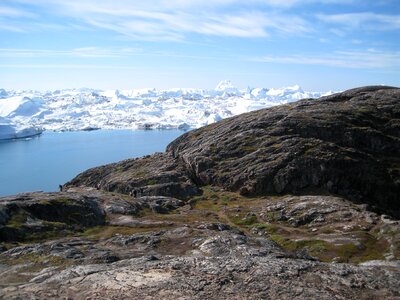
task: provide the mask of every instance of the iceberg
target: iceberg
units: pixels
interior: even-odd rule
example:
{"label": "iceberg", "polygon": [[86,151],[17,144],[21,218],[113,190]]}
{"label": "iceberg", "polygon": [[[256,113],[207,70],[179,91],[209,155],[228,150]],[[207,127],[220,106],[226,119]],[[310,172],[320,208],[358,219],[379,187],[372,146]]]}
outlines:
{"label": "iceberg", "polygon": [[232,82],[228,80],[223,80],[225,81],[222,81],[216,86],[215,91],[218,92],[222,93],[222,96],[226,96],[239,95],[242,93],[232,84]]}
{"label": "iceberg", "polygon": [[0,90],[0,100],[2,98],[6,98],[8,95],[6,91],[7,90],[1,89]]}
{"label": "iceberg", "polygon": [[311,92],[305,91],[298,85],[279,88],[249,87],[244,90],[235,87],[230,80],[222,80],[215,89],[177,88],[160,90],[153,88],[122,90],[76,89],[57,89],[43,92],[28,90],[8,90],[0,89],[0,117],[2,121],[0,138],[13,138],[28,135],[38,134],[41,130],[64,131],[73,131],[99,129],[161,129],[180,128],[186,130],[200,127],[239,114],[259,109],[296,101],[302,98],[317,98],[323,95],[328,95],[334,92]]}
{"label": "iceberg", "polygon": [[39,135],[43,132],[43,130],[37,127],[27,126],[28,127],[21,126],[23,127],[19,127],[11,123],[11,121],[4,118],[0,117],[0,140],[17,139],[22,138],[26,138],[34,136]]}

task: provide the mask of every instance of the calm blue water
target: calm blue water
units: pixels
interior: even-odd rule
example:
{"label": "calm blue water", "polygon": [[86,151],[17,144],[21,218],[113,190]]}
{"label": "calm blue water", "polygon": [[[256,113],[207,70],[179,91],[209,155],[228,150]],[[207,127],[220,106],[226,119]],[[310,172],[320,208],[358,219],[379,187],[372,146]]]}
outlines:
{"label": "calm blue water", "polygon": [[85,132],[64,132],[60,133],[50,132],[45,132],[41,136],[26,140],[0,141],[0,196],[30,191],[57,191],[59,184],[63,184],[71,179],[79,173],[89,168],[134,157],[138,157],[156,152],[161,152],[165,150],[165,146],[184,132],[180,130],[139,130],[135,131],[123,130],[108,131],[104,130]]}

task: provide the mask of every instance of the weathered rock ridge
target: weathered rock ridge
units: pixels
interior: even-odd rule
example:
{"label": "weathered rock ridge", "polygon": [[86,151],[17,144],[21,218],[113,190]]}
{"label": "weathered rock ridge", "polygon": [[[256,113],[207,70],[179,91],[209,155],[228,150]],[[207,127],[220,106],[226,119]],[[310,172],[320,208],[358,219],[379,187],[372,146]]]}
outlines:
{"label": "weathered rock ridge", "polygon": [[306,99],[298,102],[240,115],[187,133],[171,143],[165,152],[139,159],[129,160],[88,170],[69,182],[67,186],[91,186],[110,191],[115,191],[126,194],[136,189],[142,189],[146,195],[162,195],[185,199],[199,193],[198,187],[209,184],[250,196],[280,194],[332,194],[342,196],[357,203],[367,203],[373,210],[400,217],[400,89],[380,86],[372,86],[352,90],[318,99]]}

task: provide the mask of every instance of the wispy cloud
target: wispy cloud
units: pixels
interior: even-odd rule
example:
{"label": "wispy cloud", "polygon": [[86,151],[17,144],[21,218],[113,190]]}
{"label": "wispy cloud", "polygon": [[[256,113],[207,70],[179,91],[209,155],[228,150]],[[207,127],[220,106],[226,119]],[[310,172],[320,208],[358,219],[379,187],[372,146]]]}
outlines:
{"label": "wispy cloud", "polygon": [[[108,6],[126,8],[130,8],[134,7],[140,9],[151,7],[160,9],[161,10],[171,10],[193,8],[191,7],[200,8],[213,8],[224,7],[233,5],[246,6],[258,5],[268,7],[276,7],[289,8],[294,6],[319,3],[320,4],[351,4],[362,0],[249,0],[245,1],[241,0],[211,0],[207,1],[201,0],[153,0],[149,1],[131,0],[103,0],[101,1],[97,1],[100,6]],[[52,0],[4,0],[7,1],[22,3],[32,5],[63,5],[79,7],[84,7],[90,5],[97,2],[94,0],[70,0],[66,1]]]}
{"label": "wispy cloud", "polygon": [[37,15],[31,12],[26,11],[21,9],[19,9],[12,7],[4,6],[0,6],[0,17],[12,18],[21,17],[29,18],[33,18],[37,17]]}
{"label": "wispy cloud", "polygon": [[73,64],[0,64],[0,68],[24,69],[93,69],[98,70],[96,69],[118,70],[133,70],[138,68],[136,68],[131,66],[111,65],[103,65]]}
{"label": "wispy cloud", "polygon": [[95,47],[85,47],[81,48],[76,48],[69,52],[67,52],[68,54],[69,55],[81,57],[92,57],[96,58],[111,57],[119,57],[124,54],[120,51],[118,51],[106,49]]}
{"label": "wispy cloud", "polygon": [[69,50],[57,50],[33,49],[0,48],[0,57],[11,58],[20,58],[18,59],[27,58],[29,59],[34,58],[42,58],[65,57],[85,58],[89,59],[96,58],[124,58],[138,56],[176,58],[184,58],[200,60],[220,60],[218,61],[227,60],[238,59],[238,56],[230,57],[223,57],[203,55],[191,55],[167,51],[145,51],[140,48],[121,48],[117,49],[115,48],[111,49],[95,47],[85,47],[81,48],[77,48]]}
{"label": "wispy cloud", "polygon": [[8,31],[18,33],[27,33],[28,31],[22,26],[18,25],[14,25],[10,24],[7,22],[2,22],[0,19],[0,31]]}
{"label": "wispy cloud", "polygon": [[362,13],[357,13],[335,14],[332,15],[322,14],[317,15],[317,17],[320,21],[341,26],[343,28],[360,28],[372,30],[400,30],[400,15],[394,15],[380,14],[369,12],[364,12]]}
{"label": "wispy cloud", "polygon": [[31,21],[38,16],[36,14],[20,9],[12,7],[6,6],[0,6],[0,31],[8,31],[18,33],[27,33],[29,30],[24,22],[19,22],[14,20],[26,19],[30,19],[29,22],[33,22]]}
{"label": "wispy cloud", "polygon": [[[267,12],[267,10],[251,8],[250,4],[287,7],[296,4],[298,0],[281,1],[271,0],[250,0],[244,4],[241,0],[225,0],[205,1],[193,0],[183,1],[179,0],[131,1],[121,0],[117,1],[73,0],[66,1],[44,0],[14,0],[18,2],[41,7],[42,11],[69,18],[78,26],[97,28],[115,32],[121,35],[136,39],[147,40],[184,40],[188,34],[195,34],[213,36],[224,36],[246,38],[263,38],[277,32],[286,35],[291,34],[296,35],[311,31],[311,27],[305,20],[298,16],[289,14]],[[235,10],[224,8],[226,6],[236,4]],[[328,0],[319,0],[320,3]],[[21,28],[25,30],[21,22]]]}
{"label": "wispy cloud", "polygon": [[400,52],[387,52],[372,50],[365,51],[339,51],[326,55],[317,55],[313,56],[299,55],[275,56],[265,56],[251,59],[249,60],[269,63],[291,64],[314,65],[318,65],[335,67],[348,68],[375,69],[396,68],[400,68]]}
{"label": "wispy cloud", "polygon": [[[150,13],[136,10],[132,13],[124,13],[120,14],[115,11],[109,11],[106,13],[91,13],[87,15],[91,16],[82,18],[88,24],[97,27],[110,30],[134,38],[149,40],[180,40],[184,39],[186,34],[195,33],[195,34],[215,36],[226,36],[246,38],[266,37],[272,32],[279,32],[287,34],[301,34],[311,30],[307,23],[299,17],[268,14],[257,12],[239,12],[228,14],[214,14],[216,13],[204,14],[200,13],[195,15],[184,12],[158,13]],[[286,21],[290,18],[291,22]]]}
{"label": "wispy cloud", "polygon": [[31,15],[21,15],[23,14],[13,16],[7,15],[2,16],[0,11],[0,31],[9,31],[19,33],[42,32],[56,31],[65,30],[70,30],[71,26],[59,24],[41,20],[39,17],[33,14]]}
{"label": "wispy cloud", "polygon": [[19,58],[27,58],[50,57],[72,57],[95,58],[105,58],[120,57],[132,55],[136,55],[142,52],[142,49],[138,48],[109,49],[96,47],[85,47],[83,48],[77,48],[69,50],[55,50],[33,49],[26,49],[4,48],[0,48],[0,57]]}
{"label": "wispy cloud", "polygon": [[350,4],[356,0],[245,0],[247,1],[239,0],[214,0],[210,1],[198,0],[161,0],[154,2],[158,2],[158,5],[171,7],[176,8],[200,7],[204,8],[209,8],[222,7],[232,5],[253,5],[255,4],[263,6],[282,8],[287,9],[295,6],[315,3],[328,4],[339,4],[337,3]]}

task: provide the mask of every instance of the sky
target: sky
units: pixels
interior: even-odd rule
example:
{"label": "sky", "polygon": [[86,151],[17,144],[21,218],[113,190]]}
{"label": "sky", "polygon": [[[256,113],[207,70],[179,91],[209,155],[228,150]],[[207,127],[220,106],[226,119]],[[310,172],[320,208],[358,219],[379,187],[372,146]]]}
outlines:
{"label": "sky", "polygon": [[178,87],[213,88],[222,80],[231,80],[234,85],[240,88],[253,87],[281,87],[299,84],[304,90],[313,91],[342,90],[359,86],[374,84],[400,86],[400,0],[162,0],[0,0],[0,89],[34,89],[39,90],[86,87],[104,89],[128,89],[152,87],[162,89]]}

